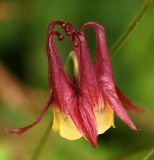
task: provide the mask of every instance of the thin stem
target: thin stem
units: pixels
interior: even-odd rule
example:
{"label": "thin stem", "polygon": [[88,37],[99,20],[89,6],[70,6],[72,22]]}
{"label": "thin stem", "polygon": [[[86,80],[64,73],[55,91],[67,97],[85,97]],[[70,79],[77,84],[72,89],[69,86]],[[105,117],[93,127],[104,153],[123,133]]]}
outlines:
{"label": "thin stem", "polygon": [[143,160],[153,160],[154,158],[154,148],[153,148]]}
{"label": "thin stem", "polygon": [[133,32],[137,27],[141,21],[146,12],[149,8],[151,5],[153,1],[154,0],[144,0],[144,2],[138,13],[130,24],[126,30],[119,38],[115,43],[111,49],[110,52],[111,57],[113,57],[115,55],[128,39]]}
{"label": "thin stem", "polygon": [[32,157],[32,160],[38,160],[42,150],[43,150],[43,148],[49,136],[50,131],[51,133],[52,123],[52,119],[51,121],[50,119],[49,124],[44,134],[36,148],[36,149]]}

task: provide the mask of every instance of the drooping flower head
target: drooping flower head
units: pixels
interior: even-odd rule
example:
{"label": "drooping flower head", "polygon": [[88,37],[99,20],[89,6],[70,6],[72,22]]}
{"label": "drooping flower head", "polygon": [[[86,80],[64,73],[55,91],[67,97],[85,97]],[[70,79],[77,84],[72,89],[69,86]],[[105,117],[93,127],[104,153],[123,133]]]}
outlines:
{"label": "drooping flower head", "polygon": [[[97,143],[97,138],[98,134],[102,134],[112,126],[114,127],[114,113],[125,122],[128,126],[134,130],[138,130],[128,115],[125,110],[125,108],[129,108],[138,111],[142,111],[139,107],[132,103],[120,90],[115,84],[110,60],[106,42],[106,38],[104,28],[100,25],[96,23],[92,22],[85,23],[81,28],[80,31],[77,31],[74,26],[69,23],[65,23],[60,21],[53,21],[49,26],[47,34],[47,39],[46,44],[48,60],[48,68],[50,91],[49,99],[43,109],[41,113],[36,119],[33,123],[23,128],[18,129],[14,130],[7,130],[11,134],[21,134],[39,122],[42,118],[50,106],[52,106],[54,115],[53,128],[54,131],[58,132],[61,136],[70,140],[74,140],[79,138],[83,136],[86,139],[95,147]],[[64,36],[59,32],[55,30],[56,25],[60,25],[64,30],[66,34],[70,39],[72,43],[72,48],[74,56],[76,57],[77,65],[75,80],[72,80],[66,72],[60,58],[59,53],[57,49],[54,41],[54,37],[57,36],[59,40],[63,40]],[[92,27],[96,34],[96,64],[93,64],[91,60],[90,54],[84,32],[87,27]]]}

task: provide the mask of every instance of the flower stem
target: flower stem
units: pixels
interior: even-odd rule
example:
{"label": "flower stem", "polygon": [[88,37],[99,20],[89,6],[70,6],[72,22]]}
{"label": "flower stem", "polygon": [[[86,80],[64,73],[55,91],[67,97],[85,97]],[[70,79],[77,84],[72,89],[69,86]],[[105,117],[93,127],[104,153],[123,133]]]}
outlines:
{"label": "flower stem", "polygon": [[142,6],[137,14],[130,24],[124,32],[115,43],[111,49],[110,50],[110,54],[112,58],[115,55],[128,39],[133,32],[137,27],[141,21],[146,12],[149,8],[151,5],[153,1],[154,0],[144,0],[144,2]]}
{"label": "flower stem", "polygon": [[153,148],[143,160],[153,160],[154,158],[154,148]]}
{"label": "flower stem", "polygon": [[46,130],[44,134],[36,148],[34,153],[32,157],[32,160],[38,160],[41,153],[41,151],[42,151],[46,141],[47,141],[47,140],[49,136],[50,131],[51,133],[52,123],[52,118],[49,122],[49,125],[48,125]]}

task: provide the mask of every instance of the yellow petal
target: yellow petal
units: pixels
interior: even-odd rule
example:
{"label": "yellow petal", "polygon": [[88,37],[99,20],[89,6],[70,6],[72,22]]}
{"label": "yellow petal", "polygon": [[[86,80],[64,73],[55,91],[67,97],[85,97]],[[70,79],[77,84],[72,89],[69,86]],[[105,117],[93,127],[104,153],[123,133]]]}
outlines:
{"label": "yellow petal", "polygon": [[74,140],[78,139],[82,137],[81,133],[80,133],[73,122],[69,116],[55,109],[54,108],[54,113],[53,128],[52,126],[53,131],[59,132],[60,135],[65,138],[69,140]]}
{"label": "yellow petal", "polygon": [[114,127],[114,113],[110,105],[107,102],[104,106],[103,102],[101,105],[95,107],[94,112],[96,118],[98,129],[98,134],[102,134],[103,133],[107,130],[112,126]]}

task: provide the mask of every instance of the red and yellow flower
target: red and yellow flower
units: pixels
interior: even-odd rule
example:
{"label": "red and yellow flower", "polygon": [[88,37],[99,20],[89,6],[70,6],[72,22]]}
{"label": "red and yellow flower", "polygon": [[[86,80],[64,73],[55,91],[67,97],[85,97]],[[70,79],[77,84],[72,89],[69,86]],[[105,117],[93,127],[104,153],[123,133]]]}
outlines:
{"label": "red and yellow flower", "polygon": [[[102,134],[111,127],[114,127],[114,112],[120,118],[131,128],[134,130],[138,130],[128,115],[125,110],[125,108],[129,108],[138,111],[142,110],[134,104],[116,87],[113,75],[113,73],[108,50],[106,42],[106,38],[104,28],[100,25],[96,23],[92,22],[85,23],[78,32],[70,23],[66,23],[59,21],[55,21],[50,24],[47,35],[46,48],[47,48],[49,76],[50,92],[49,100],[44,107],[41,113],[33,123],[23,128],[18,129],[14,130],[7,130],[11,134],[21,134],[39,122],[42,118],[50,106],[52,106],[54,115],[53,126],[53,130],[59,133],[63,137],[70,140],[74,140],[83,137],[89,141],[94,147],[97,145],[97,138],[98,134]],[[54,38],[56,35],[60,41],[65,37],[61,33],[55,30],[56,25],[60,25],[65,31],[67,36],[71,39],[72,43],[72,54],[74,55],[76,62],[76,67],[75,78],[72,80],[65,71],[62,63],[57,49],[54,42]],[[84,32],[87,27],[92,27],[96,34],[96,64],[93,64],[91,60],[89,51]]]}

